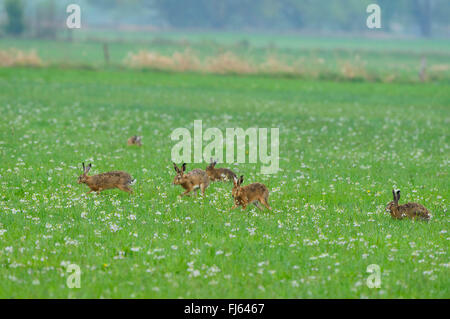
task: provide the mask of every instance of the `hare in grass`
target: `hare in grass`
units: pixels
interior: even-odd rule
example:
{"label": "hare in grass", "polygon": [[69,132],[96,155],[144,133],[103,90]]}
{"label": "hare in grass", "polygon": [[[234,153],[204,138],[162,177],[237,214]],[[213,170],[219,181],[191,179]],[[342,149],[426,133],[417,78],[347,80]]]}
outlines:
{"label": "hare in grass", "polygon": [[198,189],[200,189],[203,196],[207,187],[209,186],[210,181],[207,173],[200,169],[194,169],[188,173],[185,174],[186,167],[186,163],[183,163],[181,169],[177,167],[176,163],[173,163],[174,168],[177,173],[172,184],[177,185],[181,185],[185,190],[185,192],[181,194],[181,197],[186,195],[190,196],[189,192],[193,191],[197,196]]}
{"label": "hare in grass", "polygon": [[135,136],[130,137],[128,140],[128,144],[129,146],[133,145],[140,146],[138,147],[142,146],[141,139],[143,137],[139,136],[133,135]]}
{"label": "hare in grass", "polygon": [[429,221],[431,217],[431,213],[422,205],[417,203],[408,203],[401,205],[397,204],[400,198],[400,190],[392,190],[393,196],[393,200],[387,205],[386,210],[390,212],[392,218],[397,219],[409,218],[414,219],[419,219]]}
{"label": "hare in grass", "polygon": [[215,161],[211,158],[210,164],[206,167],[206,172],[208,175],[211,181],[231,181],[237,176],[234,172],[229,169],[225,168],[214,168],[217,163],[217,161]]}
{"label": "hare in grass", "polygon": [[129,174],[123,171],[113,171],[91,176],[87,175],[93,165],[89,164],[86,168],[84,163],[82,163],[83,170],[83,174],[80,175],[78,179],[79,184],[83,183],[87,185],[90,189],[89,193],[94,191],[98,193],[104,190],[109,189],[117,188],[128,193],[132,193],[133,191],[130,187],[130,185],[133,185],[135,181]]}
{"label": "hare in grass", "polygon": [[235,176],[234,180],[233,178],[234,186],[232,190],[232,195],[236,204],[231,208],[234,209],[241,205],[244,210],[248,204],[253,203],[257,207],[262,210],[260,203],[264,205],[267,209],[271,210],[271,209],[268,203],[269,191],[265,185],[261,183],[253,183],[246,186],[241,186],[243,181],[244,176],[242,174],[238,180]]}

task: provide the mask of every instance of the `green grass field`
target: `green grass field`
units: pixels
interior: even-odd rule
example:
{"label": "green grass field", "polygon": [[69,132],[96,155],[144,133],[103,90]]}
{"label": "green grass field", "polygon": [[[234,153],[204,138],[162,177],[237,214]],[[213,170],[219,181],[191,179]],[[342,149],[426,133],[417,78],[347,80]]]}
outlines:
{"label": "green grass field", "polygon": [[[444,82],[422,84],[329,82],[249,76],[243,77],[108,70],[99,71],[49,68],[0,68],[0,294],[1,298],[409,298],[450,298],[448,211],[449,185],[449,149],[450,91]],[[232,210],[231,184],[214,183],[207,190],[205,198],[178,198],[183,188],[171,185],[175,173],[172,166],[170,133],[179,126],[191,129],[195,119],[202,119],[204,127],[263,127],[280,129],[280,172],[275,175],[260,175],[260,164],[224,165],[245,176],[245,184],[259,181],[269,186],[272,211],[259,211],[254,207]],[[83,162],[93,162],[92,174],[113,170],[126,170],[137,180],[133,196],[117,190],[87,195],[88,186],[76,184]],[[393,188],[402,189],[401,202],[416,201],[426,206],[434,214],[430,223],[393,220],[385,210]],[[68,263],[81,267],[81,288],[69,289],[66,284]],[[367,266],[377,264],[381,269],[381,288],[367,288]],[[143,148],[126,147],[127,138],[134,134],[143,135]],[[188,169],[206,168],[206,164],[188,164]]]}

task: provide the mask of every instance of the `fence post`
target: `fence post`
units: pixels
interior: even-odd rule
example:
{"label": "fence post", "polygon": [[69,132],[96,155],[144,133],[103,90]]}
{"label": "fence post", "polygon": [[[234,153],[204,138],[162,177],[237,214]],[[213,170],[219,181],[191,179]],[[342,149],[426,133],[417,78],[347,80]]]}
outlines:
{"label": "fence post", "polygon": [[103,49],[105,64],[108,65],[110,60],[109,52],[109,48],[108,43],[104,42],[106,43],[103,43]]}
{"label": "fence post", "polygon": [[427,61],[426,57],[422,57],[420,69],[419,74],[419,78],[421,82],[425,82],[426,80],[427,75],[426,73],[427,65]]}

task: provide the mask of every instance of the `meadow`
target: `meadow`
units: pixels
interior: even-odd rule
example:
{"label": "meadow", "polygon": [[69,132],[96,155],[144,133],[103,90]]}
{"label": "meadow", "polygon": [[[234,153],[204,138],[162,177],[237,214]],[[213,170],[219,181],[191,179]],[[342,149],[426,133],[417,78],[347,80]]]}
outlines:
{"label": "meadow", "polygon": [[[440,83],[426,86],[385,84],[312,82],[251,77],[226,77],[179,74],[11,68],[1,70],[1,196],[0,291],[2,297],[284,297],[288,298],[307,297],[400,297],[449,297],[448,244],[448,149],[449,91]],[[214,183],[208,190],[206,198],[177,198],[183,189],[171,185],[174,173],[170,159],[170,132],[177,127],[191,127],[194,119],[201,119],[208,127],[280,127],[280,172],[273,176],[260,176],[258,165],[242,164],[230,167],[246,177],[246,183],[258,181],[268,184],[273,211],[232,211],[231,184]],[[75,184],[83,161],[93,163],[93,173],[116,169],[127,170],[138,180],[134,196],[115,190],[86,195],[87,186]],[[384,209],[391,196],[391,188],[402,188],[403,201],[418,201],[428,207],[434,215],[430,223],[392,220]],[[82,268],[82,289],[67,289],[65,264],[76,263]],[[382,289],[368,289],[366,267],[374,263],[380,265],[382,272]],[[144,147],[127,148],[125,138],[135,133],[144,135]],[[187,165],[191,169],[206,165]]]}
{"label": "meadow", "polygon": [[[362,81],[332,81],[251,75],[243,76],[144,71],[115,68],[88,69],[50,66],[38,68],[13,67],[0,70],[0,298],[450,298],[449,221],[448,213],[450,92],[447,81],[420,83],[385,83]],[[172,184],[175,173],[171,160],[171,131],[184,126],[191,130],[196,119],[202,119],[204,128],[251,127],[280,128],[280,172],[272,175],[260,174],[260,164],[218,164],[245,176],[244,183],[261,182],[269,186],[271,211],[254,208],[232,210],[231,183],[212,183],[204,197],[178,198],[184,189]],[[87,195],[88,187],[77,182],[82,162],[93,164],[91,175],[111,170],[125,170],[137,179],[132,196],[116,189]],[[392,188],[402,189],[401,203],[420,202],[432,212],[431,222],[393,220],[385,209],[392,196]],[[81,288],[67,288],[68,264],[78,264],[81,269]],[[367,267],[372,264],[380,265],[381,288],[369,288]],[[135,134],[144,136],[142,148],[127,146],[127,138]],[[205,164],[187,164],[187,169],[206,168]]]}

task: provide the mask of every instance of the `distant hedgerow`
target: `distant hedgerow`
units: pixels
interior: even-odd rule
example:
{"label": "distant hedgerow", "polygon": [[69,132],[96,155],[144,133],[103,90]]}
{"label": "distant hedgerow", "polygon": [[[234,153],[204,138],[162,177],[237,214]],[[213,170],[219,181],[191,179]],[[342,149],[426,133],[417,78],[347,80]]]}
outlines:
{"label": "distant hedgerow", "polygon": [[0,67],[24,66],[42,66],[43,62],[34,49],[28,52],[17,49],[11,48],[6,50],[0,50]]}

